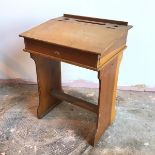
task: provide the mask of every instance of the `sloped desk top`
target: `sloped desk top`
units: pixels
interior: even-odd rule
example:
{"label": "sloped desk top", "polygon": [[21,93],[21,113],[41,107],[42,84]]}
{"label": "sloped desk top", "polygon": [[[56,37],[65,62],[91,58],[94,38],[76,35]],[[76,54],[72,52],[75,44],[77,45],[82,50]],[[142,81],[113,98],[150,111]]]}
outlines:
{"label": "sloped desk top", "polygon": [[[105,62],[115,55],[123,49],[125,48],[126,41],[127,35],[128,30],[132,27],[127,22],[110,20],[79,16],[64,14],[64,16],[53,19],[46,22],[23,33],[19,35],[25,38],[26,45],[31,43],[30,41],[37,44],[37,40],[40,45],[41,41],[44,46],[48,46],[52,45],[56,48],[59,46],[59,49],[54,49],[55,51],[55,56],[57,53],[57,59],[74,64],[95,70],[99,70]],[[64,56],[62,56],[64,52],[59,52],[64,50],[65,47],[68,52],[67,48],[68,49],[73,51],[68,54],[71,55],[80,52],[80,57],[86,57],[86,55],[88,59],[88,54],[96,56],[96,60],[90,60],[94,64],[76,62],[76,60],[69,59]],[[29,49],[27,45],[24,50],[32,53],[34,49]],[[49,55],[52,55],[52,52],[49,48]],[[86,54],[81,54],[81,52]]]}

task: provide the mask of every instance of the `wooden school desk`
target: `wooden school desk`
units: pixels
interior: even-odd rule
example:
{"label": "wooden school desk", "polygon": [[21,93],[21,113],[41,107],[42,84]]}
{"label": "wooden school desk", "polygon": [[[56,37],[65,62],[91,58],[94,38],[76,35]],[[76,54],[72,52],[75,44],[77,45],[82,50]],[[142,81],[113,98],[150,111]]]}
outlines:
{"label": "wooden school desk", "polygon": [[[94,145],[97,143],[105,130],[113,121],[115,117],[115,103],[117,86],[117,82],[119,66],[122,57],[123,51],[126,47],[126,42],[128,30],[133,26],[129,26],[127,22],[104,19],[95,18],[65,14],[64,16],[53,19],[46,22],[23,33],[19,35],[24,38],[25,46],[24,51],[29,52],[36,65],[37,79],[38,83],[39,99],[39,104],[37,112],[38,118],[41,118],[49,112],[53,108],[64,100],[91,111],[97,114],[96,131],[90,143]],[[95,105],[80,99],[74,97],[64,93],[62,89],[61,82],[61,61],[65,62],[86,68],[93,70],[98,72],[99,86],[99,90],[98,105]]]}

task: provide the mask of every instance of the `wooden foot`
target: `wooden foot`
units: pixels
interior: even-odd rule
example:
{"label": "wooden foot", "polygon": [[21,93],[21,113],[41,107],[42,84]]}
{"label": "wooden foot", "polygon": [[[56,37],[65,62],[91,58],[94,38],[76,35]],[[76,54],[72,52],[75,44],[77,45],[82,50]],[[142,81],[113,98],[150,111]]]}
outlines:
{"label": "wooden foot", "polygon": [[58,104],[62,101],[58,99],[51,95],[51,93],[53,90],[57,90],[62,91],[61,86],[61,66],[60,62],[49,59],[32,54],[31,53],[31,57],[35,62],[36,66],[37,78],[38,85],[39,99],[39,105],[37,111],[37,116],[38,118],[42,118],[45,115]]}
{"label": "wooden foot", "polygon": [[122,55],[122,53],[119,54],[119,55],[115,57],[109,62],[98,72],[99,84],[99,92],[98,105],[97,120],[97,124],[95,136],[91,143],[94,145],[98,142],[106,128],[111,124],[115,117],[115,105],[116,95],[117,83],[118,71],[120,62]]}

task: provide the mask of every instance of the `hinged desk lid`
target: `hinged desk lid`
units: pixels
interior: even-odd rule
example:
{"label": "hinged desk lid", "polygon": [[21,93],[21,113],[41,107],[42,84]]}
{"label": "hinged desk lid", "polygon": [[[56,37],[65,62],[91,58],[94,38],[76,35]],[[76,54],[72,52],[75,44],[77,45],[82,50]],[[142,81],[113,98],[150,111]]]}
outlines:
{"label": "hinged desk lid", "polygon": [[106,55],[110,53],[110,52],[123,46],[125,46],[127,34],[127,31],[133,26],[129,26],[127,22],[117,21],[112,20],[102,19],[87,17],[80,16],[70,15],[65,14],[64,16],[50,20],[21,34],[20,36],[22,37],[43,41],[51,44],[55,44],[68,47],[99,54],[101,57]]}

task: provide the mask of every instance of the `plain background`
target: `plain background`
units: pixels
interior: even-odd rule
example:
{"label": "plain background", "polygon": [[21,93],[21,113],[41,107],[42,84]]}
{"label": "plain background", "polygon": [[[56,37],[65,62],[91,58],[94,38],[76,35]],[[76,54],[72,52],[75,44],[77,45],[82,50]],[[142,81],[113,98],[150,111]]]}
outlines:
{"label": "plain background", "polygon": [[[29,54],[22,51],[24,47],[23,39],[17,36],[22,32],[48,20],[55,17],[61,16],[65,13],[111,19],[128,21],[130,25],[135,26],[129,31],[127,44],[128,48],[126,50],[120,67],[120,71],[118,85],[121,86],[144,84],[151,87],[155,86],[155,50],[154,46],[155,42],[155,1],[153,0],[93,0],[25,0],[27,1],[21,0],[4,0],[6,1],[0,0],[0,79],[7,79],[20,78],[26,80],[32,81],[36,81],[35,65],[32,59],[30,59]],[[63,78],[63,82],[68,82],[81,79],[86,80],[97,83],[98,81],[96,72],[84,69],[63,63],[62,66]]]}

